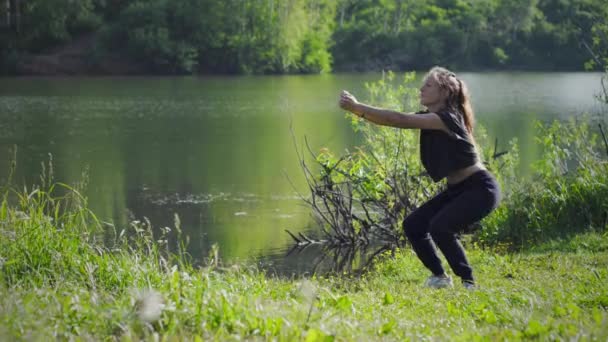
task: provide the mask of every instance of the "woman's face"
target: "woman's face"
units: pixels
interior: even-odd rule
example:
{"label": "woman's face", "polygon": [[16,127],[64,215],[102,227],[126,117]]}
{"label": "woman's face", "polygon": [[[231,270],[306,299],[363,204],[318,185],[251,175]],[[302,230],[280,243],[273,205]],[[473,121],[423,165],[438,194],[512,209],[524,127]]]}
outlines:
{"label": "woman's face", "polygon": [[431,75],[425,78],[425,80],[423,84],[420,89],[420,101],[421,105],[427,107],[443,103],[445,99],[445,95],[435,78]]}

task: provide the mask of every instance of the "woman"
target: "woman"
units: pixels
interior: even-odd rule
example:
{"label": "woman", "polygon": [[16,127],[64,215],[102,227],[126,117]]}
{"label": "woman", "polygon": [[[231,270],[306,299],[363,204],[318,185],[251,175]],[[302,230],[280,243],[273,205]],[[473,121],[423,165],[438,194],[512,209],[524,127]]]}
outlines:
{"label": "woman", "polygon": [[446,274],[435,249],[435,245],[442,251],[454,273],[461,278],[462,284],[468,289],[475,289],[475,280],[464,250],[458,239],[458,232],[489,214],[500,202],[500,190],[495,178],[488,172],[480,161],[473,136],[474,115],[466,86],[453,72],[441,67],[434,67],[428,73],[420,90],[420,103],[427,109],[422,112],[406,114],[390,110],[374,107],[358,102],[354,96],[345,91],[341,94],[340,107],[376,124],[408,129],[420,129],[420,151],[422,163],[434,182],[447,178],[447,188],[411,213],[403,222],[404,232],[421,262],[433,273],[426,282],[426,286],[434,288],[453,287],[452,279]]}

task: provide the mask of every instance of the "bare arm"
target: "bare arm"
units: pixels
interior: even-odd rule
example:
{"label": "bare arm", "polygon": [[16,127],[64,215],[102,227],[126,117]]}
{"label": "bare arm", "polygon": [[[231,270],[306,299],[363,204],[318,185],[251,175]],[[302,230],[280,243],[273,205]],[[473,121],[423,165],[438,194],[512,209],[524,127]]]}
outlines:
{"label": "bare arm", "polygon": [[449,130],[438,115],[434,113],[422,114],[404,113],[375,107],[358,102],[354,96],[343,90],[340,100],[340,107],[356,115],[374,123],[381,125],[409,129],[429,129],[442,130],[449,133]]}

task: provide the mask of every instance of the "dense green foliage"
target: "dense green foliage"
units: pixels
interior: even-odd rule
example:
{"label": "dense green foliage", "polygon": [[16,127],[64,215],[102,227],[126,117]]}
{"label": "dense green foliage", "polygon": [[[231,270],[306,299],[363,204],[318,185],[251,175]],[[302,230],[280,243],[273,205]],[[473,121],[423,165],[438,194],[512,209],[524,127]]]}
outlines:
{"label": "dense green foliage", "polygon": [[161,72],[192,72],[197,67],[204,71],[239,73],[253,73],[317,72],[329,70],[331,61],[327,51],[327,46],[331,30],[329,18],[333,17],[333,2],[320,0],[276,1],[202,1],[192,0],[176,1],[155,0],[130,2],[121,12],[116,22],[109,26],[105,34],[106,47],[125,48],[130,56],[147,64],[151,69]]}
{"label": "dense green foliage", "polygon": [[[118,54],[146,72],[167,73],[217,72],[226,73],[316,73],[337,70],[423,69],[438,64],[461,69],[508,68],[512,69],[579,70],[587,62],[587,68],[602,69],[601,57],[608,50],[607,27],[608,8],[603,0],[533,0],[527,1],[505,0],[432,0],[416,1],[394,0],[262,0],[248,1],[226,0],[139,0],[127,1],[89,0],[76,2],[69,0],[12,0],[20,7],[19,28],[4,26],[0,39],[1,45],[0,64],[6,70],[18,64],[20,58],[30,54],[47,53],[89,33],[96,46],[85,57],[92,68]],[[0,18],[11,18],[6,6],[0,6]],[[15,26],[15,20],[4,19],[5,23]]]}
{"label": "dense green foliage", "polygon": [[[343,1],[339,11],[339,23],[335,36],[334,57],[338,68],[352,63],[355,67],[370,63],[378,68],[421,69],[437,64],[450,66],[454,68],[505,68],[554,70],[561,69],[578,69],[590,56],[580,45],[584,41],[591,45],[592,31],[606,24],[606,7],[603,1],[585,1],[535,0],[529,1],[507,0],[483,0],[479,1],[447,0],[406,1],[386,0],[382,1]],[[596,41],[605,50],[607,41]]]}
{"label": "dense green foliage", "polygon": [[550,125],[537,124],[537,139],[543,150],[543,157],[535,163],[533,178],[524,181],[512,179],[510,183],[504,184],[509,189],[502,204],[493,215],[488,218],[480,235],[481,240],[490,243],[507,243],[520,247],[528,246],[550,239],[567,237],[583,232],[593,231],[604,232],[608,231],[608,160],[603,142],[600,143],[598,134],[593,134],[588,121],[572,119],[566,123],[555,122]]}
{"label": "dense green foliage", "polygon": [[91,60],[100,60],[119,51],[145,71],[161,73],[191,73],[195,71],[234,73],[277,73],[300,72],[314,73],[330,71],[331,57],[328,51],[336,2],[325,0],[261,1],[213,0],[181,0],[177,1],[157,0],[115,1],[91,0],[75,3],[69,0],[27,1],[23,9],[22,33],[15,38],[5,34],[2,40],[22,51],[35,53],[58,44],[66,43],[87,32],[96,31],[97,49],[91,52]]}

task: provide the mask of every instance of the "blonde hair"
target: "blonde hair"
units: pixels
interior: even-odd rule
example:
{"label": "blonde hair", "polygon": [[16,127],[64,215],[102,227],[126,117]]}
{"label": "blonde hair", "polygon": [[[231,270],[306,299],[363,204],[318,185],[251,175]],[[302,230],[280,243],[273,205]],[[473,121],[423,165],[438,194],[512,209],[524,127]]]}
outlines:
{"label": "blonde hair", "polygon": [[466,128],[472,140],[473,138],[473,129],[475,122],[474,111],[473,111],[467,86],[463,81],[456,77],[455,73],[452,72],[445,68],[436,66],[431,69],[425,78],[433,77],[441,88],[447,91],[447,96],[445,105],[446,109],[453,110],[463,116]]}

